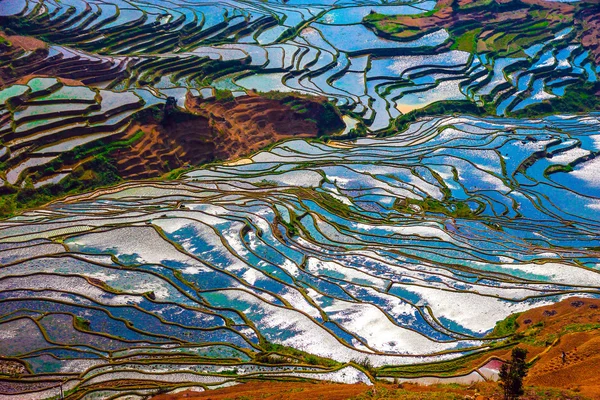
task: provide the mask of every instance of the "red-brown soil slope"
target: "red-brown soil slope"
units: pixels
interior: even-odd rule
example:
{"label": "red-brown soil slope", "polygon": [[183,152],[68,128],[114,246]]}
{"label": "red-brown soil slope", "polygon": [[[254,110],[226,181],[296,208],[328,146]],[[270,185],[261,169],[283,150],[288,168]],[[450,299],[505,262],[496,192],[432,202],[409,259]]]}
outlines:
{"label": "red-brown soil slope", "polygon": [[165,394],[153,397],[152,400],[202,399],[209,400],[243,399],[248,400],[260,399],[263,400],[277,400],[281,399],[292,400],[307,400],[311,399],[338,400],[345,400],[366,392],[369,390],[369,386],[361,384],[355,384],[351,385],[343,384],[318,383],[302,382],[263,382],[257,381],[222,389],[202,392],[192,391],[181,392],[174,395]]}
{"label": "red-brown soil slope", "polygon": [[292,137],[312,137],[317,136],[319,129],[317,122],[322,109],[320,100],[297,100],[305,107],[306,113],[298,113],[285,103],[285,99],[276,100],[253,95],[239,98],[226,102],[199,102],[188,98],[188,109],[206,117],[210,120],[211,127],[216,131],[215,151],[217,159],[233,159],[253,152],[277,141]]}
{"label": "red-brown soil slope", "polygon": [[577,17],[581,24],[582,28],[582,34],[581,41],[583,46],[591,50],[595,57],[595,61],[596,65],[600,64],[600,5],[597,0],[593,6],[590,2],[589,6],[581,10],[577,15]]}
{"label": "red-brown soil slope", "polygon": [[[520,326],[517,332],[525,332],[529,326],[544,324],[535,336],[539,342],[552,342],[547,351],[541,354],[531,369],[526,382],[531,385],[557,387],[577,390],[583,394],[592,398],[600,399],[600,301],[582,298],[572,298],[553,305],[539,308],[526,312],[517,319]],[[565,352],[565,361],[562,360],[562,352]]]}
{"label": "red-brown soil slope", "polygon": [[7,35],[4,33],[0,32],[0,36],[4,38],[14,46],[16,46],[24,50],[31,51],[41,49],[45,49],[47,46],[45,42],[36,38],[28,36],[11,35]]}
{"label": "red-brown soil slope", "polygon": [[[134,125],[129,131],[127,137],[134,135],[141,129],[146,134],[128,149],[121,149],[111,155],[116,159],[120,175],[127,179],[138,179],[158,176],[178,168],[220,160],[232,160],[250,154],[260,149],[284,139],[296,137],[317,137],[321,131],[319,125],[323,113],[325,100],[292,96],[274,99],[253,95],[226,101],[206,101],[197,98],[187,97],[186,106],[193,114],[185,113],[177,113],[164,123],[149,121]],[[336,116],[332,128],[343,126],[340,116]]]}

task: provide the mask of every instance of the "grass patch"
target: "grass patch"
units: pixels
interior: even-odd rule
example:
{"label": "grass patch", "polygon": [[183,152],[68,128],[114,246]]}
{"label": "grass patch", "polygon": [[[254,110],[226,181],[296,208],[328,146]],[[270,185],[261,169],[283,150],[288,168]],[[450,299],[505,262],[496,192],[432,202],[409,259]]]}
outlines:
{"label": "grass patch", "polygon": [[[429,197],[422,200],[407,198],[397,200],[393,208],[403,213],[415,214],[420,213],[435,213],[442,214],[456,218],[473,218],[477,216],[479,208],[476,210],[472,210],[470,206],[465,202],[458,200],[448,200],[440,201],[433,198]],[[421,211],[416,211],[418,207]]]}
{"label": "grass patch", "polygon": [[384,387],[376,387],[349,399],[352,400],[371,400],[386,399],[419,400],[464,400],[466,395],[449,391],[442,389],[441,387],[439,391],[428,390],[423,392],[406,389],[400,387],[396,388]]}
{"label": "grass patch", "polygon": [[516,313],[512,314],[503,320],[496,323],[494,330],[487,337],[504,337],[509,336],[514,334],[519,327],[517,320],[522,313]]}
{"label": "grass patch", "polygon": [[290,362],[290,357],[306,364],[313,365],[318,365],[328,367],[334,367],[341,366],[342,364],[334,360],[327,358],[318,356],[287,346],[280,345],[265,341],[261,347],[265,350],[256,356],[255,360],[259,362],[270,364],[281,364]]}
{"label": "grass patch", "polygon": [[600,323],[587,323],[585,324],[571,324],[564,326],[561,332],[563,334],[581,332],[586,332],[600,329]]}
{"label": "grass patch", "polygon": [[454,50],[458,50],[465,51],[471,53],[475,53],[477,44],[477,38],[482,29],[478,28],[464,33],[455,39],[454,43],[451,48]]}

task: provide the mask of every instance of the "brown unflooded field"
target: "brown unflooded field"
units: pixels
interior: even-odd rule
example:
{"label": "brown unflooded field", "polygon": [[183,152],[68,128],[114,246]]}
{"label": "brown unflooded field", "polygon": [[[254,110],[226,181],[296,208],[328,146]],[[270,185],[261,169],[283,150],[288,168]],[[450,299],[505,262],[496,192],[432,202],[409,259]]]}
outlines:
{"label": "brown unflooded field", "polygon": [[203,392],[187,391],[172,395],[166,394],[153,397],[153,400],[198,399],[214,400],[239,399],[253,400],[255,399],[268,400],[284,399],[297,400],[319,399],[330,400],[345,400],[370,391],[370,386],[359,384],[348,385],[344,384],[299,382],[272,382],[262,381],[260,382],[252,382],[227,388]]}
{"label": "brown unflooded field", "polygon": [[[530,326],[543,323],[543,328],[535,335],[540,340],[551,341],[563,333],[555,344],[551,345],[539,358],[530,370],[529,376],[526,381],[528,385],[555,387],[574,390],[592,398],[600,399],[600,301],[583,298],[571,298],[556,304],[531,310],[520,316],[517,321],[520,325],[518,332],[523,332]],[[565,361],[562,360],[562,352],[565,352]],[[576,332],[584,329],[591,329],[584,332]]]}
{"label": "brown unflooded field", "polygon": [[8,35],[0,32],[0,36],[4,37],[7,40],[14,45],[22,48],[28,51],[32,51],[40,49],[43,49],[47,47],[46,43],[39,39],[30,36]]}

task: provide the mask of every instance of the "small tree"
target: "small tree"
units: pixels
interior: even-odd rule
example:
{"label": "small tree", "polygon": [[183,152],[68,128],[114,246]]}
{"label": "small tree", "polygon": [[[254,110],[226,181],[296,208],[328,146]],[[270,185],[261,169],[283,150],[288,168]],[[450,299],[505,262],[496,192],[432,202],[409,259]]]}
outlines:
{"label": "small tree", "polygon": [[505,400],[516,400],[524,393],[523,386],[523,378],[526,376],[528,369],[526,358],[528,351],[521,348],[517,347],[512,350],[511,360],[503,364],[500,370],[499,376],[500,378],[500,385],[503,390]]}

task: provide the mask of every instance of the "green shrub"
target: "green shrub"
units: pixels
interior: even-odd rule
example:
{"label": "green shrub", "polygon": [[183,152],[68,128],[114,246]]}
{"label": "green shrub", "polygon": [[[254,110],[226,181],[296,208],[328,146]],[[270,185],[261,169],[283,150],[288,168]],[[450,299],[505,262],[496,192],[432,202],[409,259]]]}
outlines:
{"label": "green shrub", "polygon": [[220,102],[226,102],[233,101],[234,97],[231,91],[230,90],[222,89],[215,89],[215,99]]}
{"label": "green shrub", "polygon": [[91,322],[88,320],[78,316],[75,316],[73,323],[75,328],[79,329],[80,330],[88,331],[90,330]]}

